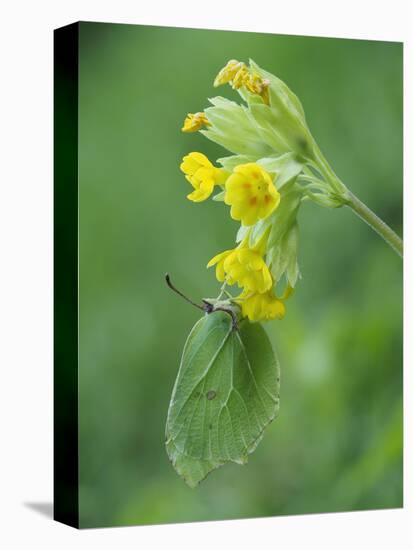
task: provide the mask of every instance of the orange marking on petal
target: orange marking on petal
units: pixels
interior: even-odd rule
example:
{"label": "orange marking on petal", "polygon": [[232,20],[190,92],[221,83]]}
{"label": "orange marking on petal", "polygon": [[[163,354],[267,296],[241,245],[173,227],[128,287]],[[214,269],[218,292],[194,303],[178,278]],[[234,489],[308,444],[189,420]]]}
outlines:
{"label": "orange marking on petal", "polygon": [[264,197],[264,201],[267,205],[270,201],[270,196],[266,194]]}
{"label": "orange marking on petal", "polygon": [[244,183],[243,186],[243,188],[247,188],[245,189],[251,188],[251,184],[249,183]]}
{"label": "orange marking on petal", "polygon": [[249,199],[249,202],[251,206],[255,205],[257,202],[257,197],[253,197]]}

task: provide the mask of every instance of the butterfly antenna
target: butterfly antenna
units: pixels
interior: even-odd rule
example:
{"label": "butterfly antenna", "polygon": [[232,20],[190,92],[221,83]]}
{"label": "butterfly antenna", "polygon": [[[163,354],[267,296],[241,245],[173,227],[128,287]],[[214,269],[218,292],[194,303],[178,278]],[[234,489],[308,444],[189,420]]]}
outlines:
{"label": "butterfly antenna", "polygon": [[180,291],[175,287],[171,281],[169,274],[167,273],[165,276],[166,284],[167,282],[168,287],[180,296],[189,303],[194,306],[203,311],[205,311],[205,307],[198,304],[194,302],[186,296]]}

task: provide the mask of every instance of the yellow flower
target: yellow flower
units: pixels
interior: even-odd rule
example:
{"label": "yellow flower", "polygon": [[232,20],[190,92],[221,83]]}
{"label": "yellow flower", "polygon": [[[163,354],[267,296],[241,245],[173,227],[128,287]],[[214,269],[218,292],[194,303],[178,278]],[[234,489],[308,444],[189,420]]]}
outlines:
{"label": "yellow flower", "polygon": [[225,67],[222,68],[216,77],[214,81],[214,87],[216,87],[233,81],[238,72],[238,71],[242,70],[246,67],[244,63],[236,60],[230,60]]}
{"label": "yellow flower", "polygon": [[204,112],[199,112],[194,114],[189,112],[185,119],[184,124],[181,130],[184,132],[193,132],[197,131],[204,126],[208,126],[210,124]]}
{"label": "yellow flower", "polygon": [[230,60],[224,68],[220,70],[214,82],[214,88],[223,84],[230,83],[234,89],[238,89],[244,86],[249,92],[260,95],[265,103],[269,106],[269,97],[268,90],[269,82],[257,75],[252,73],[250,68],[247,67],[245,63],[234,60]]}
{"label": "yellow flower", "polygon": [[232,80],[232,85],[233,89],[239,89],[241,86],[245,86],[249,79],[249,71],[247,67],[243,64],[242,65],[239,69],[234,76]]}
{"label": "yellow flower", "polygon": [[216,264],[216,277],[221,283],[225,280],[228,284],[232,285],[236,283],[247,292],[256,292],[261,293],[265,292],[271,288],[273,284],[272,277],[263,257],[267,235],[264,235],[257,244],[252,248],[248,247],[248,235],[236,249],[227,250],[217,255],[211,259],[207,265],[208,268]]}
{"label": "yellow flower", "polygon": [[225,203],[231,206],[231,217],[236,220],[241,221],[243,225],[248,226],[253,225],[260,219],[264,219],[270,215],[278,206],[280,201],[280,195],[273,183],[271,176],[261,167],[254,163],[246,163],[248,164],[239,165],[235,168],[233,174],[227,179],[225,187]]}
{"label": "yellow flower", "polygon": [[283,301],[275,296],[271,290],[261,294],[257,293],[249,294],[244,290],[236,300],[235,300],[241,307],[243,317],[247,317],[251,322],[260,321],[264,321],[283,318],[285,314],[285,306]]}
{"label": "yellow flower", "polygon": [[185,173],[185,177],[193,187],[194,191],[186,196],[188,199],[194,202],[200,202],[206,200],[211,194],[215,185],[223,185],[228,176],[227,172],[221,169],[214,167],[204,154],[197,152],[192,152],[188,155],[183,157],[183,161],[180,166],[181,171]]}
{"label": "yellow flower", "polygon": [[269,80],[264,80],[260,77],[258,75],[254,75],[250,73],[248,77],[244,82],[245,87],[252,93],[260,95],[265,103],[269,106],[269,92],[268,94]]}

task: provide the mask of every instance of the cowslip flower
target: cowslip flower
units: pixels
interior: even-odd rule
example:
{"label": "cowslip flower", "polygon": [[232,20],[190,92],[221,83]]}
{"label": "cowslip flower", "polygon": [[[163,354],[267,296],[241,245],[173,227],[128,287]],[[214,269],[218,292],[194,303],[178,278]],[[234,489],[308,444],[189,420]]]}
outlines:
{"label": "cowslip flower", "polygon": [[257,94],[261,96],[265,104],[269,105],[269,81],[262,78],[255,74],[249,73],[248,78],[245,79],[244,84],[248,91],[252,93]]}
{"label": "cowslip flower", "polygon": [[249,248],[248,243],[249,234],[246,236],[237,248],[225,251],[215,256],[208,262],[207,267],[216,266],[216,276],[218,281],[222,282],[226,281],[230,285],[236,284],[247,292],[255,293],[253,292],[263,293],[270,289],[273,285],[273,281],[268,267],[263,257],[267,235],[266,233],[253,248]]}
{"label": "cowslip flower", "polygon": [[246,68],[245,63],[234,60],[230,60],[219,72],[214,81],[213,85],[216,87],[234,81],[237,74],[240,70],[242,71]]}
{"label": "cowslip flower", "polygon": [[188,199],[194,202],[200,202],[206,200],[212,193],[215,185],[223,185],[228,177],[228,173],[224,170],[213,166],[209,160],[204,154],[197,152],[192,152],[184,157],[180,167],[181,171],[184,172],[186,179],[193,187],[194,191],[187,195]]}
{"label": "cowslip flower", "polygon": [[251,69],[244,63],[236,60],[230,60],[225,67],[220,70],[214,81],[214,88],[223,84],[230,83],[234,89],[238,89],[244,86],[249,92],[260,95],[265,103],[269,106],[269,92],[268,94],[269,81],[261,78],[259,75],[252,73]]}
{"label": "cowslip flower", "polygon": [[234,301],[241,306],[242,315],[253,322],[264,321],[276,319],[280,320],[284,317],[286,309],[283,301],[279,298],[275,296],[272,290],[260,294],[258,293],[249,293],[244,290]]}
{"label": "cowslip flower", "polygon": [[246,85],[249,80],[250,74],[249,76],[249,71],[246,65],[244,64],[239,64],[241,65],[231,81],[232,88],[234,89],[238,89]]}
{"label": "cowslip flower", "polygon": [[225,186],[225,196],[224,200],[226,204],[231,206],[231,217],[235,220],[241,221],[243,225],[248,226],[254,225],[260,219],[264,219],[270,215],[278,206],[280,201],[280,195],[275,187],[272,179],[269,173],[256,163],[248,163],[237,166],[227,180]]}
{"label": "cowslip flower", "polygon": [[183,127],[180,129],[184,132],[195,132],[205,126],[208,126],[210,123],[207,118],[204,112],[198,112],[196,113],[188,113],[187,117],[185,118]]}

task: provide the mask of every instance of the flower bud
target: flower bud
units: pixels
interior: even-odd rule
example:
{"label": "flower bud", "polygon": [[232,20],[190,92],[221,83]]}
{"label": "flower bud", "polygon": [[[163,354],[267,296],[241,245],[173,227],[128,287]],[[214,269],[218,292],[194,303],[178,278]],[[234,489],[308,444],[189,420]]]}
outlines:
{"label": "flower bud", "polygon": [[184,172],[186,178],[195,190],[186,197],[193,202],[201,202],[207,199],[212,193],[215,185],[223,185],[229,174],[220,168],[214,167],[207,157],[203,154],[198,152],[192,152],[184,157],[180,167],[181,171]]}
{"label": "flower bud", "polygon": [[214,88],[224,84],[234,81],[235,78],[238,72],[242,71],[245,67],[245,64],[236,60],[230,60],[219,72],[214,81]]}
{"label": "flower bud", "polygon": [[284,317],[286,309],[283,300],[275,296],[272,290],[270,290],[262,294],[256,293],[251,294],[244,291],[234,300],[241,306],[242,315],[247,318],[252,322],[267,321],[277,319],[281,320]]}
{"label": "flower bud", "polygon": [[209,122],[204,112],[199,112],[194,114],[189,113],[185,119],[184,124],[181,130],[184,132],[196,132],[204,126],[208,126]]}

